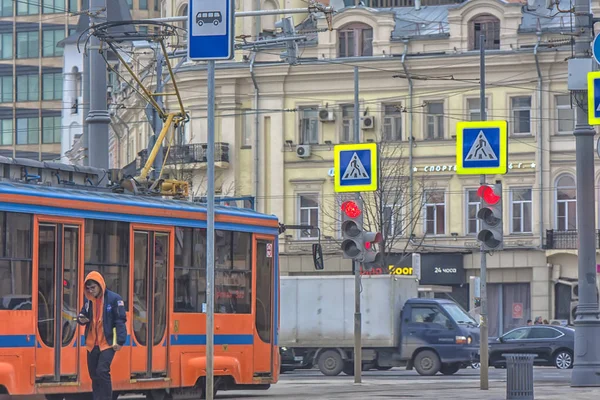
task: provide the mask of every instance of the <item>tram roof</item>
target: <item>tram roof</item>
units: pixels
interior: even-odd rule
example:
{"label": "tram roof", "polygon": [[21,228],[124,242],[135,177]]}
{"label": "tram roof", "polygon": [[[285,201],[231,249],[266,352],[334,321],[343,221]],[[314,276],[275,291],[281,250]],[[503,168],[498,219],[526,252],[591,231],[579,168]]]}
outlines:
{"label": "tram roof", "polygon": [[[61,200],[72,200],[98,203],[116,206],[129,206],[177,211],[198,212],[206,212],[207,208],[205,204],[179,200],[167,199],[156,197],[126,194],[67,188],[9,182],[4,181],[0,183],[0,194],[6,194],[30,196]],[[215,205],[215,213],[223,215],[245,217],[259,218],[269,220],[277,220],[277,216],[260,213],[249,209],[227,206],[219,206]]]}

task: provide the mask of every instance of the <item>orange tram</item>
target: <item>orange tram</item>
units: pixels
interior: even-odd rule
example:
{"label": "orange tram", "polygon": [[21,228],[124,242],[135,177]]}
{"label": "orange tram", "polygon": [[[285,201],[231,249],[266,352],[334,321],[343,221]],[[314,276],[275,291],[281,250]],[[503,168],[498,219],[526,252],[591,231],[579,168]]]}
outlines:
{"label": "orange tram", "polygon": [[[41,394],[50,399],[81,398],[92,392],[83,337],[84,329],[74,321],[83,303],[83,278],[89,271],[96,270],[102,273],[109,288],[122,296],[126,305],[128,338],[125,346],[115,354],[111,372],[115,396],[127,393],[145,394],[152,399],[204,398],[206,367],[206,208],[200,204],[159,198],[17,183],[0,182],[0,393],[13,396]],[[215,390],[266,389],[278,380],[280,362],[277,341],[279,323],[278,220],[274,217],[239,208],[216,207],[215,226],[215,309],[214,358]]]}

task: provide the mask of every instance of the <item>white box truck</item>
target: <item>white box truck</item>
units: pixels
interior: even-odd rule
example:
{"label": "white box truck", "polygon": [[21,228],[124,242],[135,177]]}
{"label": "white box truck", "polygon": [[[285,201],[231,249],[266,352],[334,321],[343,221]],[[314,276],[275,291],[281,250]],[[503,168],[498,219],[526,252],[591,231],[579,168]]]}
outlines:
{"label": "white box truck", "polygon": [[[409,369],[415,368],[420,375],[452,374],[478,360],[479,330],[476,322],[457,304],[449,300],[418,298],[418,282],[412,277],[384,275],[380,276],[363,276],[361,280],[362,352],[363,370],[374,368],[387,369],[397,366],[405,366]],[[281,312],[279,346],[303,358],[303,365],[316,365],[324,375],[334,376],[342,372],[353,375],[354,317],[354,276],[281,276]]]}

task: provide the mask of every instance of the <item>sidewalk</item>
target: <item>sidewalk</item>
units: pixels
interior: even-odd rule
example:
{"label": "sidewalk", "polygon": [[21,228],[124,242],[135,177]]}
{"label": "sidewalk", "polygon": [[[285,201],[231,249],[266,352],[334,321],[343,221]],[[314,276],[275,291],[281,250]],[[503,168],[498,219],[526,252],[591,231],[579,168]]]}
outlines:
{"label": "sidewalk", "polygon": [[[486,391],[479,390],[478,382],[461,380],[438,382],[432,380],[426,382],[420,381],[414,382],[406,381],[402,382],[394,381],[366,381],[360,384],[330,380],[303,382],[299,380],[295,381],[280,382],[261,394],[259,398],[278,399],[297,399],[326,400],[349,399],[357,400],[396,399],[449,399],[472,400],[478,399],[501,400],[506,400],[506,381],[490,381],[490,390]],[[535,400],[588,400],[598,396],[600,392],[598,388],[572,388],[565,384],[541,383],[535,385],[534,396]],[[225,399],[246,399],[256,396],[258,392],[221,392]]]}

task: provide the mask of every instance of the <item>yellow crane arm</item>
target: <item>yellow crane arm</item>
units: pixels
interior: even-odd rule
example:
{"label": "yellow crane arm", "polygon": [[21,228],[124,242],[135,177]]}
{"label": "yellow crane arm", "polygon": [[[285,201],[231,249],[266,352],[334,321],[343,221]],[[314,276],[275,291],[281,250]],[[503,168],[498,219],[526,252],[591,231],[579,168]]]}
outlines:
{"label": "yellow crane arm", "polygon": [[161,147],[163,141],[177,114],[173,113],[169,113],[164,124],[160,133],[147,159],[145,164],[140,173],[140,176],[135,179],[142,180],[147,179],[148,174]]}

